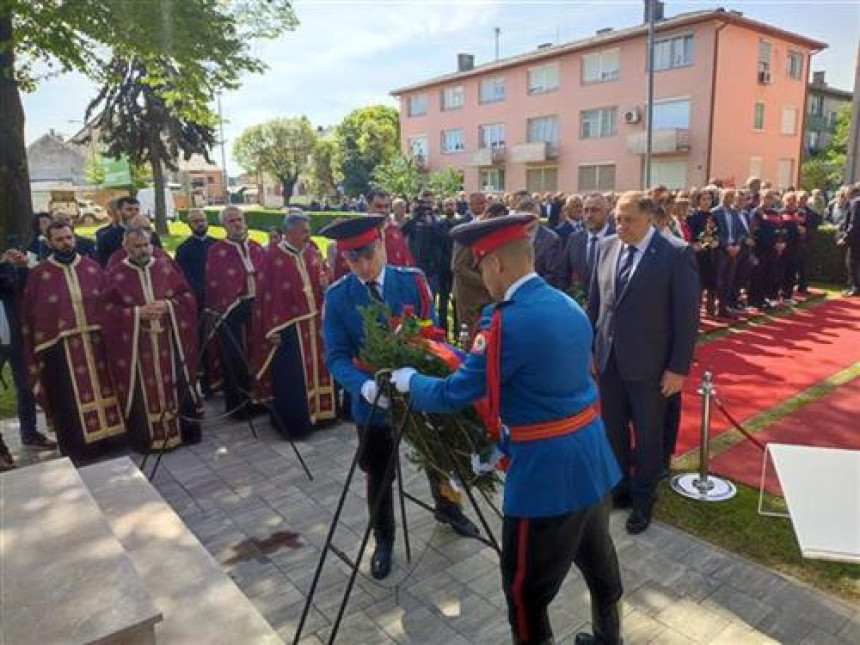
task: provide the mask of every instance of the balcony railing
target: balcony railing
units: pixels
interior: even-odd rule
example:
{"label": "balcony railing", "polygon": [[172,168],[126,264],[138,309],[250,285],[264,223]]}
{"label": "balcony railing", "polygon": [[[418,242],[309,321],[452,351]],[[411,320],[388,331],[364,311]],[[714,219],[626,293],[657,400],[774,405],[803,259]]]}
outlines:
{"label": "balcony railing", "polygon": [[[689,150],[689,130],[678,128],[654,129],[652,140],[652,154],[672,154]],[[635,154],[647,154],[647,132],[638,132],[628,136],[627,141],[628,150]]]}
{"label": "balcony railing", "polygon": [[499,165],[504,164],[506,157],[506,148],[503,146],[497,146],[490,148],[482,148],[471,151],[469,154],[466,165],[474,167],[481,167]]}
{"label": "balcony railing", "polygon": [[543,142],[532,142],[515,145],[510,148],[509,161],[513,163],[535,163],[544,162],[553,159],[558,156],[558,146],[545,141]]}

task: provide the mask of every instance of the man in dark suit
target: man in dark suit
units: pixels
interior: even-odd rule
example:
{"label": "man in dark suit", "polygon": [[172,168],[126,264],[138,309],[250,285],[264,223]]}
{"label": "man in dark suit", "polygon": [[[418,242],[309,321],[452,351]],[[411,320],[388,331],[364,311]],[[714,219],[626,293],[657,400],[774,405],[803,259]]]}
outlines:
{"label": "man in dark suit", "polygon": [[851,285],[844,295],[856,297],[860,295],[860,182],[853,186],[850,195],[850,201],[846,218],[840,226],[837,245],[847,248],[846,260]]}
{"label": "man in dark suit", "polygon": [[[589,294],[588,313],[595,327],[594,358],[599,380],[604,421],[624,478],[613,495],[617,507],[633,505],[627,523],[627,531],[634,535],[648,529],[656,496],[656,485],[662,468],[664,423],[667,399],[681,391],[692,361],[699,320],[700,288],[696,261],[692,249],[683,242],[658,234],[649,221],[656,209],[656,202],[642,193],[633,191],[622,194],[616,206],[615,217],[617,234],[601,241]],[[631,424],[635,439],[635,449],[631,441]]]}
{"label": "man in dark suit", "polygon": [[735,189],[722,189],[720,196],[721,204],[711,210],[716,225],[718,245],[714,252],[717,283],[717,296],[718,316],[726,318],[736,318],[739,314],[738,303],[733,300],[735,277],[738,269],[741,251],[745,244],[747,232],[740,214],[734,207],[735,199]]}
{"label": "man in dark suit", "polygon": [[590,285],[593,268],[596,260],[598,244],[604,238],[615,233],[614,225],[609,219],[609,204],[603,195],[599,193],[593,193],[586,197],[583,206],[583,219],[585,227],[571,234],[563,254],[563,260],[565,283],[565,290],[577,285],[587,294]]}
{"label": "man in dark suit", "polygon": [[[540,224],[539,220],[535,219],[527,228],[534,246],[535,256],[535,271],[552,286],[559,289],[564,289],[565,281],[563,263],[563,250],[559,236],[547,227]],[[540,218],[541,212],[541,203],[528,195],[524,190],[514,196],[512,213],[530,213]]]}

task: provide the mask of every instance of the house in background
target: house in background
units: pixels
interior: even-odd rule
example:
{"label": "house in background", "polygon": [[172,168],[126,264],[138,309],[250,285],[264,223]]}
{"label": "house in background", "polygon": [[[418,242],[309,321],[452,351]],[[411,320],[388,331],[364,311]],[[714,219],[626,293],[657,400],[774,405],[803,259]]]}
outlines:
{"label": "house in background", "polygon": [[86,184],[87,150],[67,139],[52,129],[34,141],[27,148],[27,159],[31,184],[43,184],[77,186],[82,186]]}
{"label": "house in background", "polygon": [[[392,94],[399,99],[402,147],[431,172],[450,165],[463,170],[466,190],[553,192],[579,192],[636,189],[643,186],[646,143],[647,28],[644,24],[619,30],[602,29],[588,38],[558,45],[542,45],[535,51],[476,66],[472,55],[460,54],[456,72],[393,90]],[[651,184],[662,183],[674,188],[705,185],[710,177],[719,177],[727,184],[741,184],[752,174],[784,187],[797,184],[801,159],[810,57],[827,45],[723,9],[691,12],[664,18],[662,3],[656,3],[655,88]]]}
{"label": "house in background", "polygon": [[813,79],[808,88],[807,112],[804,133],[804,159],[819,152],[828,146],[832,138],[838,116],[842,109],[853,102],[853,92],[837,89],[829,86],[826,81],[824,71],[815,71],[813,75]]}

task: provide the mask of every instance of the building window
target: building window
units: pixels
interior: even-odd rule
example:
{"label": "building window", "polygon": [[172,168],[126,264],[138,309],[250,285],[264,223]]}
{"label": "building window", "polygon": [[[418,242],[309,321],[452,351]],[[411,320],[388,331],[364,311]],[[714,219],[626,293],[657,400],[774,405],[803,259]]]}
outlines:
{"label": "building window", "polygon": [[827,123],[829,128],[835,128],[839,117],[839,113],[834,111],[829,111],[828,116]]}
{"label": "building window", "polygon": [[817,131],[810,131],[808,134],[808,141],[807,146],[810,151],[815,151],[818,147],[820,137],[820,133]]}
{"label": "building window", "polygon": [[813,95],[811,98],[811,113],[813,116],[822,117],[824,114],[824,99],[822,95]]}
{"label": "building window", "polygon": [[422,94],[420,95],[416,95],[409,97],[409,104],[408,113],[410,117],[415,117],[425,115],[427,112],[427,94]]}
{"label": "building window", "polygon": [[446,130],[442,132],[442,141],[441,148],[443,153],[454,153],[463,151],[465,148],[464,137],[464,133],[463,129],[454,129],[450,130]]}
{"label": "building window", "polygon": [[781,189],[785,189],[795,184],[794,171],[794,159],[779,159],[777,166],[777,188]]}
{"label": "building window", "polygon": [[684,36],[655,41],[654,47],[654,70],[658,71],[689,66],[693,64],[693,52],[694,38],[692,34]]}
{"label": "building window", "polygon": [[409,143],[410,152],[412,157],[426,160],[429,154],[429,145],[427,136],[422,135],[410,138]]}
{"label": "building window", "polygon": [[754,177],[761,178],[763,175],[763,158],[760,156],[750,156],[749,172],[749,176]]}
{"label": "building window", "polygon": [[618,80],[620,76],[620,50],[615,49],[589,54],[582,56],[582,83],[608,82]]}
{"label": "building window", "polygon": [[758,63],[758,81],[762,83],[771,83],[771,44],[767,41],[762,40],[759,42]]}
{"label": "building window", "polygon": [[505,171],[501,168],[482,168],[480,171],[480,180],[481,190],[489,192],[500,192],[505,190]]}
{"label": "building window", "polygon": [[581,111],[581,139],[601,138],[615,136],[617,132],[617,108],[606,108]]}
{"label": "building window", "polygon": [[615,164],[597,164],[593,165],[580,165],[578,169],[578,192],[593,191],[607,191],[615,189],[615,182],[616,168]]}
{"label": "building window", "polygon": [[797,131],[797,108],[783,108],[781,126],[781,135],[791,136],[795,135]]}
{"label": "building window", "polygon": [[483,80],[480,83],[479,99],[480,103],[491,103],[505,100],[506,96],[505,80],[504,77],[497,77]]}
{"label": "building window", "polygon": [[803,76],[803,55],[799,52],[789,50],[787,57],[787,74],[790,79],[797,80],[802,80]]}
{"label": "building window", "polygon": [[754,118],[753,129],[759,131],[763,131],[765,123],[765,104],[762,102],[756,102],[754,110]]}
{"label": "building window", "polygon": [[558,136],[558,116],[550,116],[548,117],[541,117],[528,119],[527,124],[527,142],[548,142],[552,148],[557,148],[559,139]]}
{"label": "building window", "polygon": [[543,66],[532,68],[528,72],[528,93],[531,95],[544,93],[556,90],[559,86],[559,63],[552,63]]}
{"label": "building window", "polygon": [[500,148],[505,146],[505,125],[502,123],[483,125],[479,126],[479,148]]}
{"label": "building window", "polygon": [[683,129],[689,129],[690,117],[690,99],[681,99],[679,100],[670,100],[655,102],[654,106],[653,125],[653,129],[670,129],[674,128]]}
{"label": "building window", "polygon": [[[681,189],[689,186],[687,177],[688,171],[688,161],[686,158],[680,159],[667,159],[659,157],[652,159],[651,170],[651,185],[662,184],[671,189]],[[642,182],[644,185],[646,170],[644,162],[642,165]]]}
{"label": "building window", "polygon": [[441,91],[441,110],[446,111],[459,109],[463,107],[464,101],[464,90],[462,86],[457,86],[453,87],[445,88]]}
{"label": "building window", "polygon": [[531,193],[538,192],[542,193],[547,192],[557,192],[557,179],[558,171],[557,167],[540,167],[538,168],[528,168],[526,175],[526,190]]}

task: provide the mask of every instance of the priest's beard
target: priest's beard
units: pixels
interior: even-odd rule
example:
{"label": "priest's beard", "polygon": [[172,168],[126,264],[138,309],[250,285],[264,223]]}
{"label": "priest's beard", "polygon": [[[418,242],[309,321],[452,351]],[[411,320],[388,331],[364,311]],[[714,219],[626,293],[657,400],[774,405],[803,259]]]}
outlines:
{"label": "priest's beard", "polygon": [[57,261],[63,264],[70,264],[75,258],[77,254],[76,250],[73,249],[69,250],[63,250],[55,249],[53,251],[53,255]]}

